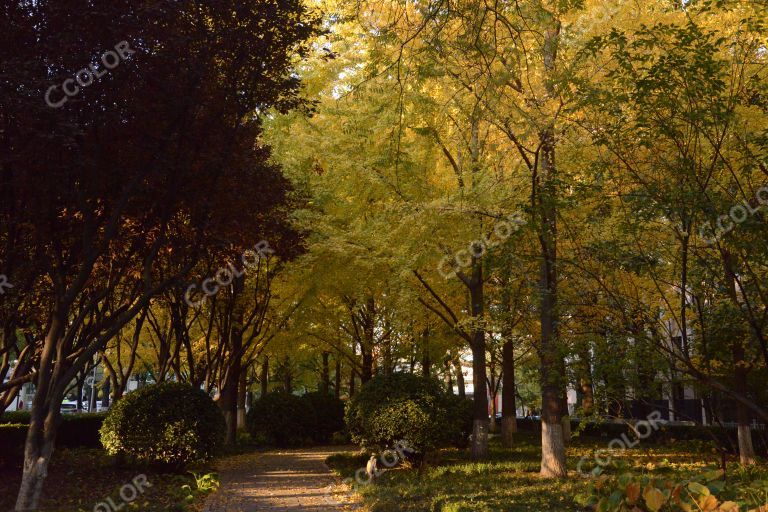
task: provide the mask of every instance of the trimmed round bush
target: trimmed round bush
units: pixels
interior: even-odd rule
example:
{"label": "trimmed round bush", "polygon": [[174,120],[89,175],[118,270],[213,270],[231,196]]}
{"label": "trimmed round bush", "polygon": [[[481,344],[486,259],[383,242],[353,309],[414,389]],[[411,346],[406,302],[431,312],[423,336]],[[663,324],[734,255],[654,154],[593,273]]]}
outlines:
{"label": "trimmed round bush", "polygon": [[422,454],[439,447],[451,446],[464,447],[471,429],[471,410],[466,401],[457,398],[446,392],[438,381],[411,374],[378,375],[363,386],[361,390],[348,404],[345,417],[352,441],[360,444],[367,449],[380,450],[405,442],[410,449]]}
{"label": "trimmed round bush", "polygon": [[315,443],[327,443],[331,441],[334,434],[344,430],[345,425],[344,420],[344,413],[345,411],[344,402],[330,394],[321,392],[311,392],[300,397],[305,405],[303,412],[302,422],[309,435]]}
{"label": "trimmed round bush", "polygon": [[299,396],[288,394],[282,391],[276,391],[256,400],[248,413],[247,426],[253,440],[259,440],[265,444],[284,446],[331,442],[334,434],[344,429],[344,403],[332,395],[319,392],[314,392]]}
{"label": "trimmed round bush", "polygon": [[206,460],[214,456],[223,444],[225,436],[225,424],[223,416],[213,400],[203,391],[184,384],[168,382],[147,386],[125,395],[111,407],[100,430],[101,442],[108,453],[141,464],[179,469],[191,463]]}
{"label": "trimmed round bush", "polygon": [[297,396],[281,391],[275,391],[260,398],[253,403],[247,415],[247,426],[252,438],[256,440],[262,440],[265,444],[283,446],[306,444],[309,437],[309,432],[306,427],[305,422],[301,420],[305,414],[303,401]]}

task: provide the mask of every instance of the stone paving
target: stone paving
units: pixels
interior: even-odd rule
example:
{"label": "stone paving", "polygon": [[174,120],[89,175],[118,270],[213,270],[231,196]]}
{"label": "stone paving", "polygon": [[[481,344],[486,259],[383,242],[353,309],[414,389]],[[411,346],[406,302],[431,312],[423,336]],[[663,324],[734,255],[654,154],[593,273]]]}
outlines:
{"label": "stone paving", "polygon": [[330,455],[347,450],[337,447],[328,447],[250,453],[226,458],[219,466],[221,488],[209,498],[203,512],[333,512],[357,510],[358,506],[327,467],[323,461]]}

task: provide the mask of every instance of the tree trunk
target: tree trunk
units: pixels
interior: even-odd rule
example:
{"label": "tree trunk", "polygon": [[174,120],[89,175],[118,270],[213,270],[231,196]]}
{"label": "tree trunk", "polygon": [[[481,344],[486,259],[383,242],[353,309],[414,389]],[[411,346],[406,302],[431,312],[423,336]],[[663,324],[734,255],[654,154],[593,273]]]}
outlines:
{"label": "tree trunk", "polygon": [[375,329],[376,307],[374,297],[369,297],[366,301],[363,329],[363,338],[360,343],[362,360],[361,385],[367,383],[373,377],[374,363],[373,353],[375,342]]}
{"label": "tree trunk", "polygon": [[456,374],[456,381],[458,396],[462,399],[466,399],[465,381],[460,357],[457,352],[452,358],[452,362],[454,366]]}
{"label": "tree trunk", "polygon": [[64,396],[54,394],[57,365],[54,364],[54,356],[61,339],[66,321],[66,311],[57,311],[53,316],[47,332],[39,362],[35,389],[36,390],[32,405],[30,422],[25,443],[23,472],[14,512],[37,511],[48,466],[54,450],[56,433],[60,417],[60,405]]}
{"label": "tree trunk", "polygon": [[[740,462],[744,465],[751,465],[756,463],[756,459],[749,422],[749,416],[747,407],[737,400],[737,431]],[[735,328],[731,345],[734,376],[734,389],[738,393],[746,397],[748,390],[747,374],[749,370],[744,360],[745,352],[742,338]],[[723,264],[726,289],[731,301],[736,307],[740,307],[736,290],[736,274],[734,270],[732,254],[725,249],[721,249],[721,255]]]}
{"label": "tree trunk", "polygon": [[283,377],[283,383],[284,391],[289,394],[293,393],[292,380],[292,373],[290,365],[291,365],[289,356],[286,356]]}
{"label": "tree trunk", "polygon": [[514,435],[517,431],[516,411],[514,344],[512,341],[506,341],[503,346],[502,353],[503,376],[502,393],[502,430],[501,435],[502,445],[506,447],[511,447],[514,442]]}
{"label": "tree trunk", "polygon": [[594,408],[594,399],[589,349],[588,345],[585,341],[580,348],[578,360],[578,380],[579,390],[581,397],[581,415],[584,417],[590,416]]}
{"label": "tree trunk", "polygon": [[322,354],[322,365],[321,376],[320,391],[325,395],[329,394],[330,390],[330,374],[329,361],[330,353],[325,350]]}
{"label": "tree trunk", "polygon": [[[556,220],[557,210],[555,139],[554,121],[540,132],[539,136],[541,148],[539,203],[541,258],[541,274],[540,278],[541,304],[540,310],[541,336],[540,346],[542,405],[542,450],[541,475],[550,478],[567,476],[565,449],[563,433],[561,391],[563,385],[560,370],[563,364],[558,344],[557,277],[557,224]],[[542,51],[545,70],[548,75],[554,73],[561,23],[553,18],[545,31]],[[548,97],[555,98],[554,84],[548,82],[546,86]]]}
{"label": "tree trunk", "polygon": [[498,430],[496,420],[496,416],[498,412],[497,403],[498,392],[500,383],[496,377],[497,362],[496,359],[496,352],[493,348],[490,352],[491,356],[489,366],[487,370],[489,374],[487,382],[490,399],[490,406],[491,410],[490,415],[490,426],[489,431],[494,434],[496,434]]}
{"label": "tree trunk", "polygon": [[335,369],[334,394],[336,399],[340,399],[341,393],[342,371],[342,367],[340,358],[337,354],[335,364]]}
{"label": "tree trunk", "polygon": [[97,383],[95,377],[94,377],[91,388],[91,392],[89,398],[89,412],[95,412],[97,403],[98,394]]}
{"label": "tree trunk", "polygon": [[571,435],[571,431],[570,414],[568,406],[567,393],[567,388],[563,387],[562,391],[561,406],[561,423],[563,427],[563,440],[566,445],[570,441]]}
{"label": "tree trunk", "polygon": [[80,412],[83,410],[83,402],[82,398],[84,385],[85,376],[83,374],[77,382],[77,397],[76,402],[77,411]]}
{"label": "tree trunk", "polygon": [[381,352],[383,353],[381,370],[384,375],[391,375],[394,366],[393,362],[393,358],[391,341],[388,336],[386,339],[381,342],[382,348]]}
{"label": "tree trunk", "polygon": [[[242,308],[238,307],[233,316],[233,324],[229,331],[229,346],[230,354],[228,359],[224,382],[220,391],[219,405],[223,413],[226,424],[226,433],[225,444],[231,446],[236,443],[237,435],[237,412],[238,393],[242,371],[242,331],[243,319]],[[237,294],[242,288],[242,277],[235,279],[233,288]]]}
{"label": "tree trunk", "polygon": [[[59,405],[44,414],[34,414],[26,437],[23,472],[22,479],[15,507],[15,512],[25,512],[37,510],[42,492],[43,484],[47,474],[48,466],[54,450],[57,427],[60,420]],[[55,406],[55,402],[61,403],[53,399],[49,405]]]}
{"label": "tree trunk", "polygon": [[[740,402],[736,402],[737,412],[737,431],[740,463],[743,465],[752,465],[756,463],[756,455],[754,450],[749,422],[749,415],[747,407]],[[748,391],[747,375],[748,371],[744,366],[744,349],[740,340],[735,340],[732,347],[734,370],[734,385],[736,392],[746,396]]]}
{"label": "tree trunk", "polygon": [[[351,398],[355,393],[355,368],[353,364],[350,368],[349,385],[349,397]],[[352,359],[356,361],[356,344],[353,340],[352,347]]]}
{"label": "tree trunk", "polygon": [[264,355],[264,359],[261,365],[260,380],[260,396],[262,397],[266,396],[268,392],[269,378],[269,357]]}
{"label": "tree trunk", "polygon": [[361,381],[363,385],[372,379],[373,374],[373,370],[374,360],[373,355],[370,351],[365,349],[366,348],[361,347],[362,364]]}
{"label": "tree trunk", "polygon": [[237,407],[237,422],[236,429],[244,429],[246,426],[246,407],[247,385],[247,369],[243,369],[241,372],[238,388]]}
{"label": "tree trunk", "polygon": [[471,349],[473,357],[473,382],[474,392],[473,399],[474,403],[473,426],[471,453],[473,459],[483,459],[487,457],[488,451],[488,436],[489,430],[488,407],[487,379],[485,333],[485,328],[482,322],[483,318],[484,304],[482,265],[480,261],[473,258],[473,267],[472,276],[469,283],[472,316],[474,320]]}
{"label": "tree trunk", "polygon": [[104,383],[103,390],[102,407],[106,408],[110,407],[110,402],[111,384],[110,380],[106,379]]}
{"label": "tree trunk", "polygon": [[431,359],[429,341],[430,334],[430,330],[427,326],[424,330],[422,338],[423,342],[422,351],[422,362],[421,360],[422,373],[424,377],[429,378],[431,375],[431,369],[432,363]]}

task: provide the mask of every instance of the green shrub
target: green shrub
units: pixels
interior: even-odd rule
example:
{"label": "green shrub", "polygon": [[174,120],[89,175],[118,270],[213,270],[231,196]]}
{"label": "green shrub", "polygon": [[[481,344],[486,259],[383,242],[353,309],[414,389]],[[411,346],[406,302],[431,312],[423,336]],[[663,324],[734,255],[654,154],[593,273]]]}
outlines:
{"label": "green shrub", "polygon": [[300,397],[304,404],[302,421],[305,429],[314,442],[319,443],[325,443],[330,442],[334,433],[344,430],[344,415],[345,409],[344,404],[341,400],[330,394],[319,392],[308,393]]}
{"label": "green shrub", "polygon": [[70,448],[81,447],[97,448],[101,446],[100,439],[100,430],[108,413],[88,413],[65,415],[62,416],[62,421],[58,429],[56,441],[57,446],[70,447]]}
{"label": "green shrub", "polygon": [[[105,413],[89,414],[83,414],[63,415],[57,432],[56,443],[57,447],[79,448],[77,447],[97,448],[101,446],[99,432],[106,415]],[[29,411],[15,411],[7,413],[0,424],[0,451],[6,461],[14,460],[22,454],[30,419]],[[5,422],[10,419],[20,420],[15,422]]]}
{"label": "green shrub", "polygon": [[23,459],[24,448],[28,425],[20,424],[0,424],[0,468],[19,462]]}
{"label": "green shrub", "polygon": [[31,415],[29,411],[25,410],[18,410],[16,411],[7,411],[0,415],[0,424],[30,424]]}
{"label": "green shrub", "polygon": [[247,423],[252,439],[259,441],[263,444],[282,446],[301,445],[315,443],[329,443],[333,435],[344,428],[344,403],[332,395],[319,392],[308,393],[302,396],[297,396],[278,391],[266,395],[255,401],[248,414]]}
{"label": "green shrub", "polygon": [[703,474],[698,477],[681,481],[675,481],[627,472],[615,477],[601,476],[591,484],[587,491],[576,496],[576,502],[581,505],[602,512],[657,512],[662,510],[672,512],[706,511],[729,512],[739,512],[741,509],[738,502],[724,500],[718,497],[723,493],[726,484],[722,477],[724,472],[716,470]]}
{"label": "green shrub", "polygon": [[471,424],[471,412],[466,403],[446,393],[438,381],[410,374],[378,375],[363,386],[361,390],[348,404],[345,417],[352,440],[369,449],[381,450],[403,441],[412,449],[422,454],[439,447],[452,445],[459,446],[465,445]]}
{"label": "green shrub", "polygon": [[459,448],[466,448],[469,444],[469,439],[472,432],[473,424],[473,410],[474,404],[472,400],[458,397],[449,393],[447,397],[449,409],[454,412],[448,416],[451,424],[449,431],[452,436],[449,442],[451,446]]}
{"label": "green shrub", "polygon": [[307,443],[309,435],[308,427],[302,419],[306,413],[303,409],[306,405],[298,396],[280,391],[268,394],[255,401],[248,412],[247,421],[248,430],[254,440],[263,439],[267,444],[281,446],[299,445]]}
{"label": "green shrub", "polygon": [[162,383],[142,388],[126,395],[116,402],[109,411],[100,432],[102,443],[107,452],[140,464],[156,465],[179,469],[190,463],[208,459],[216,453],[223,443],[225,431],[224,419],[219,409],[207,394],[188,385],[176,383]]}
{"label": "green shrub", "polygon": [[347,431],[339,431],[333,433],[330,440],[330,444],[335,445],[346,445],[351,443],[351,439]]}

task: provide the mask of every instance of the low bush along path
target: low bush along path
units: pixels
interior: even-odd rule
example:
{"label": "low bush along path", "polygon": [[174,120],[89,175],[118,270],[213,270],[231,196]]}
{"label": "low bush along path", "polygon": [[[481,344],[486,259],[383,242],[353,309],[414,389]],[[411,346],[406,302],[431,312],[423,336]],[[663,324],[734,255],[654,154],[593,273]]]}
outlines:
{"label": "low bush along path", "polygon": [[320,512],[353,510],[357,507],[339,485],[338,479],[332,474],[324,462],[327,457],[345,450],[339,447],[312,448],[248,453],[224,459],[219,465],[221,488],[208,499],[203,512]]}

